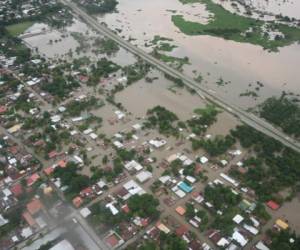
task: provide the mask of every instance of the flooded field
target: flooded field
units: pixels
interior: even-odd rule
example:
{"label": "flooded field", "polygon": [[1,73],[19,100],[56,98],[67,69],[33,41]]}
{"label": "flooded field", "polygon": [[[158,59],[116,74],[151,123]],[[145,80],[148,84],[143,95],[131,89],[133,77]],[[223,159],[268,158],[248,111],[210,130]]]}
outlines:
{"label": "flooded field", "polygon": [[[39,24],[35,24],[30,28],[27,31],[28,36],[24,36],[23,40],[28,47],[37,49],[38,53],[49,59],[63,59],[68,60],[74,58],[79,58],[84,56],[88,56],[92,60],[97,60],[105,56],[102,54],[96,54],[92,52],[92,47],[86,51],[81,48],[80,41],[76,40],[75,36],[71,34],[80,34],[86,38],[87,37],[92,42],[96,38],[102,36],[94,31],[84,23],[74,18],[74,23],[70,26],[62,30],[50,29],[47,25]],[[111,60],[121,66],[132,64],[136,61],[135,57],[122,48],[120,48],[117,53],[108,57]]]}
{"label": "flooded field", "polygon": [[[175,40],[172,44],[179,46],[169,54],[178,57],[189,57],[191,65],[184,65],[184,72],[191,76],[195,76],[200,73],[203,77],[202,84],[235,103],[239,104],[245,108],[256,104],[268,97],[274,95],[278,95],[283,91],[291,91],[295,93],[299,93],[299,84],[296,79],[299,79],[300,75],[298,68],[300,61],[300,46],[296,44],[286,47],[280,48],[278,52],[269,52],[262,49],[262,47],[249,44],[228,41],[221,38],[206,36],[188,36],[181,33],[172,23],[171,18],[173,13],[183,15],[188,21],[206,22],[209,15],[202,4],[183,5],[177,0],[167,0],[163,1],[155,0],[151,1],[139,0],[119,0],[118,12],[99,17],[99,22],[105,22],[111,29],[116,30],[126,39],[131,39],[131,42],[150,52],[152,48],[144,45],[153,40],[155,34]],[[256,99],[250,97],[239,97],[240,93],[247,91],[253,91],[253,87],[257,81],[261,82],[265,85],[257,92],[258,96]],[[225,86],[218,86],[216,83],[220,77],[230,83]]]}

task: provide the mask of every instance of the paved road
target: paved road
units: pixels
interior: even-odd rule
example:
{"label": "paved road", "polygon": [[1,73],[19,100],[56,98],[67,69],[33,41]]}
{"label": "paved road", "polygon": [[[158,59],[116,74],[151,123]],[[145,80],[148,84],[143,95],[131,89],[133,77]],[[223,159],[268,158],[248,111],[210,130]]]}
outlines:
{"label": "paved road", "polygon": [[277,140],[298,152],[300,152],[300,143],[293,139],[274,127],[270,124],[264,120],[252,114],[247,112],[225,100],[217,95],[204,88],[188,76],[176,70],[143,51],[117,35],[111,30],[97,21],[97,20],[90,16],[70,0],[60,0],[63,4],[67,5],[70,9],[84,20],[88,24],[96,30],[116,42],[122,47],[128,51],[138,56],[161,71],[174,77],[180,78],[184,83],[188,87],[195,90],[199,96],[212,102],[218,105],[230,113],[234,115],[239,117],[241,121],[252,127]]}
{"label": "paved road", "polygon": [[[70,205],[71,213],[63,220],[66,221],[69,219],[76,218],[77,222],[81,225],[82,229],[86,232],[98,247],[99,250],[107,250],[109,249],[106,245],[98,236],[91,227],[85,220],[81,215],[78,210],[77,210],[71,206]],[[48,166],[44,159],[40,157],[30,148],[25,145],[22,141],[11,134],[7,132],[7,130],[1,126],[0,127],[0,134],[3,134],[7,136],[17,144],[23,147],[26,151],[32,155],[38,160],[39,160],[43,167]],[[67,202],[62,191],[55,186],[51,181],[50,183],[51,187],[55,190],[59,196],[63,201]],[[39,171],[39,173],[42,177],[47,178],[47,176],[45,176],[43,172],[43,168]]]}

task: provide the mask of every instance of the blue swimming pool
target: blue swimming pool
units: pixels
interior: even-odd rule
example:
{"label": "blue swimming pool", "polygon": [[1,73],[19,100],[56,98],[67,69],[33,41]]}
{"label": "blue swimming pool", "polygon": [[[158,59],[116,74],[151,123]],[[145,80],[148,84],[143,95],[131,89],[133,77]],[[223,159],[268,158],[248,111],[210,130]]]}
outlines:
{"label": "blue swimming pool", "polygon": [[178,185],[180,189],[187,193],[190,193],[193,189],[193,187],[192,187],[185,182],[182,182]]}

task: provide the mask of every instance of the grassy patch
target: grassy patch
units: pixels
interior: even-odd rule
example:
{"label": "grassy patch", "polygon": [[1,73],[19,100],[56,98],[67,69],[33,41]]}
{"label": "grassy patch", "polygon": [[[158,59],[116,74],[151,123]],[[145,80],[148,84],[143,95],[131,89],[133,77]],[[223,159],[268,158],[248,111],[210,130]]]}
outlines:
{"label": "grassy patch", "polygon": [[33,25],[34,22],[28,21],[24,22],[19,23],[6,26],[6,28],[10,35],[14,36],[15,37],[19,36],[21,34],[26,30]]}
{"label": "grassy patch", "polygon": [[156,44],[161,41],[171,41],[169,42],[173,41],[173,39],[164,37],[157,35],[155,35],[152,41],[151,42],[151,43]]}
{"label": "grassy patch", "polygon": [[161,42],[157,48],[158,50],[170,52],[175,48],[177,48],[177,47],[176,45],[172,45],[168,43],[164,43],[164,41],[162,44]]}
{"label": "grassy patch", "polygon": [[257,45],[259,45],[267,49],[274,51],[281,47],[300,41],[300,29],[283,24],[277,24],[274,22],[266,22],[234,14],[226,10],[220,5],[214,3],[210,0],[180,0],[183,4],[199,2],[205,4],[208,11],[214,15],[207,24],[203,24],[196,22],[186,21],[182,15],[173,15],[172,18],[173,23],[184,33],[188,35],[209,35],[239,42],[251,43]]}
{"label": "grassy patch", "polygon": [[156,48],[161,51],[171,52],[174,48],[177,48],[177,46],[170,43],[173,42],[173,39],[159,36],[160,35],[155,35],[152,41],[151,40],[151,44],[156,45]]}
{"label": "grassy patch", "polygon": [[190,64],[189,59],[188,57],[181,58],[177,57],[175,57],[168,55],[160,53],[156,50],[154,50],[154,52],[152,54],[153,56],[162,61],[166,63],[171,64],[174,68],[181,69],[183,65],[188,64]]}

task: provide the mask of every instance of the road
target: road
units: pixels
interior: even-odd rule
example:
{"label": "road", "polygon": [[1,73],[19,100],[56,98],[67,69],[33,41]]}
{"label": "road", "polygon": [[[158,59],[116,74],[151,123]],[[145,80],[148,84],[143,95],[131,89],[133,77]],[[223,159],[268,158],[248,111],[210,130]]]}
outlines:
{"label": "road", "polygon": [[69,7],[72,11],[84,20],[88,24],[96,30],[117,43],[128,51],[138,56],[162,72],[178,78],[182,80],[186,86],[196,91],[197,94],[203,98],[214,103],[230,113],[238,117],[241,121],[259,131],[279,141],[288,147],[300,153],[300,143],[293,139],[264,120],[250,113],[245,111],[214,93],[210,93],[209,90],[204,88],[190,77],[176,70],[150,55],[141,49],[133,45],[116,34],[111,30],[86,13],[70,0],[59,0],[64,4]]}
{"label": "road", "polygon": [[[98,247],[99,249],[100,250],[107,250],[109,249],[106,245],[98,236],[91,227],[85,220],[81,215],[78,210],[77,210],[71,206],[70,205],[71,213],[63,220],[66,221],[70,219],[75,218],[82,228],[90,237]],[[47,164],[44,159],[38,156],[32,149],[28,147],[20,140],[11,134],[7,132],[7,130],[1,126],[0,127],[0,134],[3,134],[7,136],[17,144],[22,147],[36,159],[41,163],[43,167],[47,166]],[[52,182],[49,182],[52,188],[56,191],[59,196],[63,201],[67,202],[62,191],[55,186]],[[48,178],[44,173],[43,168],[38,172],[43,178]]]}

